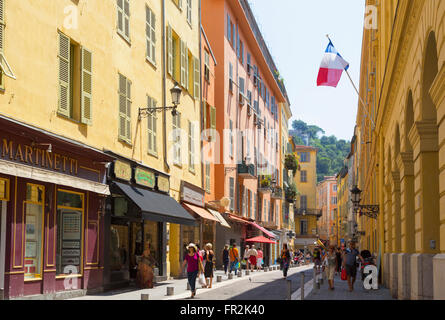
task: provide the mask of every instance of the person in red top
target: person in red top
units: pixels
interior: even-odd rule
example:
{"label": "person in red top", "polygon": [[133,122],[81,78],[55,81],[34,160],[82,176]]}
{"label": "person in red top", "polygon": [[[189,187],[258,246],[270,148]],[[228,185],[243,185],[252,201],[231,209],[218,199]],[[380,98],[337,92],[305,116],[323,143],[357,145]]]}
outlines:
{"label": "person in red top", "polygon": [[202,262],[200,258],[198,253],[198,249],[195,244],[191,243],[187,247],[188,253],[185,255],[182,267],[182,271],[187,264],[187,271],[188,281],[190,285],[191,291],[191,299],[196,295],[196,278],[203,270]]}

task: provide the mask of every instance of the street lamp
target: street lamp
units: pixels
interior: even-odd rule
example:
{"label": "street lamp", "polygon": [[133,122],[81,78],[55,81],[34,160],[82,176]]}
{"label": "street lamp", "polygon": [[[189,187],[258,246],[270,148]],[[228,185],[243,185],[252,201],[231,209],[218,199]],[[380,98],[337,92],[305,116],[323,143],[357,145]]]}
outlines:
{"label": "street lamp", "polygon": [[165,110],[172,110],[172,115],[175,116],[177,115],[177,108],[179,105],[182,92],[182,90],[178,83],[175,83],[174,87],[170,90],[172,101],[173,106],[158,107],[140,108],[139,109],[139,120],[143,117],[153,113],[154,112],[161,112]]}
{"label": "street lamp", "polygon": [[377,219],[379,212],[379,205],[360,205],[361,199],[361,195],[362,191],[359,189],[357,185],[351,190],[350,189],[351,195],[351,200],[353,204],[353,206],[354,212],[366,215],[368,217],[375,219]]}

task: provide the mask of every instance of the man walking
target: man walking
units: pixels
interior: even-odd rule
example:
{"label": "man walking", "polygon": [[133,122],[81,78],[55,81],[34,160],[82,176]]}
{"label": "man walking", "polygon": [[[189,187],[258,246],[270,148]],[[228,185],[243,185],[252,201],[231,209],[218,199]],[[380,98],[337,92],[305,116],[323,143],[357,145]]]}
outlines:
{"label": "man walking", "polygon": [[237,271],[238,267],[237,266],[239,259],[239,252],[237,248],[235,242],[234,244],[233,242],[232,247],[229,251],[230,263],[230,274],[234,269],[235,276],[237,275]]}
{"label": "man walking", "polygon": [[344,252],[342,260],[343,266],[346,269],[348,285],[349,287],[349,291],[352,292],[354,288],[354,284],[356,279],[357,269],[357,257],[358,257],[362,260],[363,260],[359,254],[359,251],[355,248],[355,244],[356,245],[354,241],[350,241],[349,244],[349,248]]}

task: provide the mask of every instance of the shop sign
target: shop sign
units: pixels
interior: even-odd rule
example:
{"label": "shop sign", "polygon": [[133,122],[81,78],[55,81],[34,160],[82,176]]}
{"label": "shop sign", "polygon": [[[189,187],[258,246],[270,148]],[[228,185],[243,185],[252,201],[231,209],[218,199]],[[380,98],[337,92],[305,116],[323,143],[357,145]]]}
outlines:
{"label": "shop sign", "polygon": [[135,179],[136,183],[150,188],[154,188],[155,184],[155,175],[153,172],[140,168],[136,168],[135,173]]}
{"label": "shop sign", "polygon": [[204,194],[200,192],[194,190],[190,188],[185,185],[183,185],[182,192],[182,200],[187,202],[193,204],[203,207],[204,205]]}
{"label": "shop sign", "polygon": [[120,161],[115,161],[114,166],[114,171],[115,177],[122,180],[129,181],[131,180],[132,174],[131,165],[127,163]]}
{"label": "shop sign", "polygon": [[161,176],[159,175],[157,179],[157,186],[159,191],[163,192],[168,193],[170,188],[169,185],[169,180],[167,177]]}

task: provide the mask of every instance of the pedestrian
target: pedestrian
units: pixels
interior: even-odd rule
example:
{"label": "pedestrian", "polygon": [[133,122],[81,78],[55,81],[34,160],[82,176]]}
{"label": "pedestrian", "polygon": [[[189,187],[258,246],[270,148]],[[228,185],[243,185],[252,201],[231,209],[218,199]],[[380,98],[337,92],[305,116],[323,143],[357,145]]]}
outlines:
{"label": "pedestrian", "polygon": [[[204,254],[205,250],[201,250],[199,244],[196,244],[197,250],[198,255],[201,261],[204,270],[205,266],[205,262],[206,263],[204,259]],[[202,286],[202,288],[206,288],[207,286],[203,278],[200,278],[200,283]]]}
{"label": "pedestrian", "polygon": [[200,275],[203,270],[203,266],[200,258],[198,253],[198,249],[196,245],[191,242],[187,247],[188,253],[185,257],[182,267],[182,272],[187,264],[187,272],[188,282],[190,286],[191,290],[191,299],[196,295],[196,278]]}
{"label": "pedestrian", "polygon": [[337,248],[336,253],[337,260],[337,264],[336,273],[340,274],[339,273],[341,272],[342,260],[342,256],[341,249],[339,248]]}
{"label": "pedestrian", "polygon": [[349,291],[352,292],[354,288],[354,284],[356,279],[357,267],[357,257],[361,258],[359,252],[355,247],[355,245],[356,245],[354,241],[350,241],[349,244],[349,248],[346,249],[344,253],[342,258],[343,262],[342,263],[344,268],[346,269],[348,285],[349,287]]}
{"label": "pedestrian", "polygon": [[237,273],[238,266],[239,260],[239,253],[238,248],[237,248],[235,243],[233,243],[232,246],[229,251],[230,265],[230,274],[233,270],[234,271],[236,277]]}
{"label": "pedestrian", "polygon": [[326,272],[329,284],[329,288],[330,290],[334,290],[334,279],[335,273],[337,269],[337,257],[336,250],[334,245],[331,245],[327,254],[326,255],[325,259],[327,267]]}
{"label": "pedestrian", "polygon": [[248,251],[249,261],[251,268],[252,273],[255,267],[256,270],[257,266],[257,259],[258,253],[256,249],[255,250],[255,245],[252,245],[250,250]]}
{"label": "pedestrian", "polygon": [[258,252],[257,259],[257,269],[260,270],[262,269],[263,257],[263,250],[262,252],[261,247],[259,247],[257,251]]}
{"label": "pedestrian", "polygon": [[283,269],[283,275],[284,279],[286,279],[290,262],[290,253],[288,249],[287,244],[283,244],[283,248],[280,255],[282,263]]}
{"label": "pedestrian", "polygon": [[316,273],[319,273],[320,271],[322,258],[321,260],[321,251],[319,247],[314,248],[313,257],[314,268],[316,271]]}
{"label": "pedestrian", "polygon": [[230,260],[229,259],[229,245],[226,244],[224,247],[222,255],[222,260],[223,262],[225,275],[227,275],[228,268]]}
{"label": "pedestrian", "polygon": [[214,257],[214,253],[212,250],[212,245],[211,243],[207,243],[205,247],[204,259],[206,262],[204,268],[204,275],[206,279],[207,288],[212,288],[213,275]]}
{"label": "pedestrian", "polygon": [[250,269],[249,268],[249,252],[250,248],[248,244],[247,246],[246,244],[243,257],[243,266],[245,263],[246,270]]}

